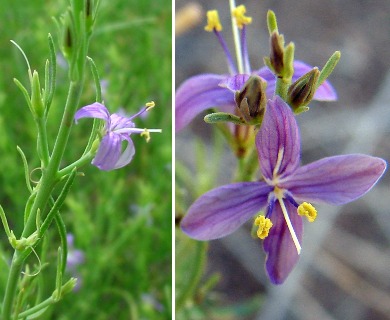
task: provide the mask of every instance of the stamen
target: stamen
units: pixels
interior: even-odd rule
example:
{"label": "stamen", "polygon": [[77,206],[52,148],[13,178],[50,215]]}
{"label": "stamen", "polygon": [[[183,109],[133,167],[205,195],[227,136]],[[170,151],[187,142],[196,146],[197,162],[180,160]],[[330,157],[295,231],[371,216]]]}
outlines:
{"label": "stamen", "polygon": [[150,134],[149,130],[145,128],[144,130],[140,135],[141,137],[145,136],[146,142],[149,142],[150,140]]}
{"label": "stamen", "polygon": [[210,32],[214,32],[226,56],[228,67],[231,74],[236,74],[237,70],[234,64],[234,61],[226,43],[220,31],[222,31],[222,26],[219,19],[218,11],[214,10],[212,10],[207,12],[207,15],[208,23],[205,27],[205,30]]}
{"label": "stamen", "polygon": [[292,239],[296,247],[298,253],[299,255],[301,251],[301,247],[299,241],[292,225],[286,208],[284,203],[283,198],[279,197],[278,196],[278,200],[280,204],[285,220],[289,230],[292,237]]}
{"label": "stamen", "polygon": [[266,218],[262,215],[259,215],[255,220],[254,224],[257,226],[258,226],[257,235],[259,238],[263,240],[264,239],[268,236],[269,232],[270,229],[273,225],[270,219]]}
{"label": "stamen", "polygon": [[155,102],[153,101],[149,101],[151,102],[148,102],[145,104],[146,108],[147,106],[146,111],[148,111],[155,107]]}
{"label": "stamen", "polygon": [[204,29],[209,32],[216,31],[220,32],[221,30],[222,32],[222,26],[219,19],[219,15],[217,10],[211,10],[207,12],[207,24]]}
{"label": "stamen", "polygon": [[246,25],[250,24],[252,22],[252,18],[250,17],[245,16],[246,11],[246,7],[244,5],[240,5],[232,10],[232,14],[236,21],[237,26],[241,29]]}
{"label": "stamen", "polygon": [[299,205],[297,210],[298,214],[302,216],[306,216],[309,222],[311,222],[315,221],[317,214],[317,212],[315,208],[310,203],[304,202],[300,205]]}

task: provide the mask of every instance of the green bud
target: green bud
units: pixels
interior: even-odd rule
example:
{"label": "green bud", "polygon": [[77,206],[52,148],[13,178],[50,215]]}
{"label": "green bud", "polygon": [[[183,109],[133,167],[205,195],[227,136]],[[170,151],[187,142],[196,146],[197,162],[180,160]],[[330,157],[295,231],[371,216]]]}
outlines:
{"label": "green bud", "polygon": [[266,93],[265,95],[266,83],[258,76],[253,74],[247,81],[244,85],[241,91],[236,91],[235,96],[235,101],[238,108],[241,114],[246,122],[251,123],[255,120],[259,120],[263,117],[265,109],[266,103]]}
{"label": "green bud", "polygon": [[311,101],[314,95],[317,88],[317,83],[320,73],[317,67],[316,67],[301,77],[290,86],[288,90],[288,102],[294,111],[295,112],[301,112],[305,110],[301,107],[306,107]]}
{"label": "green bud", "polygon": [[86,0],[85,3],[85,17],[86,29],[87,33],[90,33],[92,31],[94,22],[93,10],[94,6],[94,1],[92,0]]}
{"label": "green bud", "polygon": [[268,30],[270,35],[274,32],[278,32],[278,28],[277,21],[275,13],[272,10],[268,10],[267,15],[267,22]]}
{"label": "green bud", "polygon": [[66,27],[64,32],[63,47],[63,53],[66,59],[70,60],[72,56],[73,39],[72,34],[71,28],[69,26],[67,27]]}
{"label": "green bud", "polygon": [[38,72],[34,70],[33,75],[32,82],[32,86],[31,101],[32,111],[34,112],[34,116],[36,116],[39,118],[43,117],[44,111],[44,106],[43,101],[41,95],[41,91]]}
{"label": "green bud", "polygon": [[247,125],[247,123],[241,118],[235,115],[229,113],[219,112],[215,112],[217,113],[212,113],[205,116],[204,119],[205,122],[211,124],[221,123],[228,122],[238,125]]}
{"label": "green bud", "polygon": [[54,290],[53,294],[52,292],[52,299],[53,297],[54,301],[58,301],[62,299],[65,295],[73,291],[77,283],[77,278],[72,278],[63,285],[62,286],[60,291],[60,293],[58,289]]}

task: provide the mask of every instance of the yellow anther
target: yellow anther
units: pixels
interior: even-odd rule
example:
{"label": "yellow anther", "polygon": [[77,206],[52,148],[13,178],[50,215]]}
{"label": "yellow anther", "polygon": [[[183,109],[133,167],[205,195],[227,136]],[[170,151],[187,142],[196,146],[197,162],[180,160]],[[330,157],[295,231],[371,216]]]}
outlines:
{"label": "yellow anther", "polygon": [[270,219],[266,218],[262,215],[259,215],[255,220],[254,224],[257,226],[258,226],[257,235],[260,239],[264,239],[268,236],[270,228],[271,228],[273,224],[272,223]]}
{"label": "yellow anther", "polygon": [[149,130],[145,128],[143,132],[140,134],[142,138],[144,136],[146,140],[146,142],[149,142],[150,140],[150,134]]}
{"label": "yellow anther", "polygon": [[246,7],[243,5],[241,5],[232,10],[232,14],[235,19],[236,19],[236,23],[238,28],[242,29],[244,25],[247,25],[251,23],[253,18],[245,16],[246,11]]}
{"label": "yellow anther", "polygon": [[211,10],[207,12],[207,24],[204,29],[209,32],[211,32],[215,30],[218,31],[222,31],[222,26],[219,19],[219,15],[217,10]]}
{"label": "yellow anther", "polygon": [[302,216],[306,216],[309,222],[313,222],[316,219],[317,213],[316,209],[310,203],[304,202],[300,205],[299,205],[297,210],[298,214]]}
{"label": "yellow anther", "polygon": [[155,107],[155,102],[153,101],[149,101],[151,102],[148,102],[144,105],[148,108],[145,110],[148,111]]}

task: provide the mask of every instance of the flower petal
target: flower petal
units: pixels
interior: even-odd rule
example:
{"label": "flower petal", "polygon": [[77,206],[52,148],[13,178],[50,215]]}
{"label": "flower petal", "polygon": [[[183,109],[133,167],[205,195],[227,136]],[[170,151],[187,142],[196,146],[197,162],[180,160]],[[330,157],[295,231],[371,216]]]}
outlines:
{"label": "flower petal", "polygon": [[109,123],[110,119],[110,115],[106,107],[103,105],[97,102],[94,103],[83,107],[77,111],[74,117],[76,124],[80,118],[97,118],[102,119]]}
{"label": "flower petal", "polygon": [[[313,98],[314,100],[325,101],[332,101],[337,100],[337,95],[335,90],[327,79],[316,91]],[[254,72],[267,81],[267,85],[266,92],[268,98],[274,97],[275,92],[276,82],[276,78],[275,76],[268,67],[262,67],[262,68]],[[295,82],[299,78],[308,72],[313,68],[305,63],[300,61],[294,61],[294,74],[292,78],[292,82]]]}
{"label": "flower petal", "polygon": [[386,168],[386,162],[382,159],[360,154],[345,155],[330,157],[322,159],[301,167],[292,175],[287,178],[280,186],[287,189],[293,194],[295,199],[302,201],[311,201],[315,203],[325,203],[339,205],[347,203],[356,199],[368,192],[383,174]]}
{"label": "flower petal", "polygon": [[92,164],[99,168],[101,170],[107,171],[115,169],[115,166],[119,159],[121,154],[121,146],[122,138],[120,135],[110,132],[108,132],[103,138],[100,144],[99,148],[95,157],[92,161]]}
{"label": "flower petal", "polygon": [[229,234],[234,231],[266,205],[269,192],[273,189],[262,182],[245,182],[226,185],[212,190],[203,195],[194,202],[186,215],[181,222],[181,228],[189,237],[199,240],[210,240],[220,238]]}
{"label": "flower petal", "polygon": [[240,91],[250,76],[246,74],[239,74],[231,76],[225,78],[219,85],[221,87],[229,89],[229,90],[234,92],[236,91]]}
{"label": "flower petal", "polygon": [[111,122],[111,130],[113,131],[125,128],[134,128],[135,126],[135,125],[131,120],[129,117],[123,116],[117,113],[113,113],[110,118]]}
{"label": "flower petal", "polygon": [[[271,282],[275,284],[282,284],[295,266],[299,257],[291,235],[283,215],[280,204],[276,202],[274,209],[270,218],[273,224],[271,228],[268,236],[263,243],[263,247],[267,255],[265,267]],[[303,226],[302,219],[297,213],[296,208],[286,200],[285,205],[295,232],[300,243],[302,243]]]}
{"label": "flower petal", "polygon": [[209,108],[217,107],[221,107],[229,105],[233,109],[235,105],[234,99],[234,95],[228,90],[219,86],[219,84],[227,77],[222,75],[208,74],[204,74],[195,76],[185,81],[177,90],[175,100],[176,105],[175,110],[176,118],[175,125],[176,131],[183,129],[196,115]]}
{"label": "flower petal", "polygon": [[282,178],[287,176],[298,168],[300,159],[300,137],[296,120],[289,106],[279,97],[275,96],[273,99],[268,101],[262,125],[256,137],[256,145],[258,152],[261,170],[262,173],[265,178],[271,180],[277,176]]}
{"label": "flower petal", "polygon": [[115,165],[113,169],[117,169],[125,166],[130,163],[135,153],[135,148],[133,143],[131,139],[129,138],[125,138],[127,141],[127,145],[125,150],[123,151]]}

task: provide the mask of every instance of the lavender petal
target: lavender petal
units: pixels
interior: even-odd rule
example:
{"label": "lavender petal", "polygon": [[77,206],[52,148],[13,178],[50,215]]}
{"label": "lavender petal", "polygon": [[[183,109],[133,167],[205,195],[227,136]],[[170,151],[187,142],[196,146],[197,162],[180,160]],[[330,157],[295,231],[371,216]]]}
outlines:
{"label": "lavender petal", "polygon": [[[274,210],[271,216],[271,220],[273,224],[271,228],[268,236],[263,243],[263,247],[267,255],[265,267],[268,275],[272,283],[277,284],[282,284],[291,272],[298,261],[299,256],[286,223],[279,203],[276,203]],[[285,202],[286,208],[295,232],[301,245],[302,242],[303,227],[302,218],[297,213],[296,209],[290,202]]]}
{"label": "lavender petal", "polygon": [[273,99],[268,101],[267,106],[262,125],[256,137],[256,145],[259,157],[261,171],[264,177],[270,180],[276,175],[280,178],[286,177],[298,168],[300,159],[300,137],[296,120],[289,106],[279,97],[275,96]]}
{"label": "lavender petal", "polygon": [[121,154],[121,144],[122,138],[120,135],[110,132],[108,132],[103,138],[100,144],[99,148],[95,157],[91,163],[101,170],[108,171],[116,168],[115,166],[119,159]]}
{"label": "lavender petal", "polygon": [[250,76],[246,74],[239,74],[231,76],[225,78],[219,85],[221,87],[226,88],[231,91],[233,92],[238,91],[242,90],[241,89],[249,78]]}
{"label": "lavender petal", "polygon": [[84,118],[97,118],[102,119],[109,123],[110,119],[110,115],[106,107],[103,105],[97,102],[94,103],[83,107],[77,111],[74,117],[75,122],[77,123],[79,119]]}
{"label": "lavender petal", "polygon": [[263,182],[245,182],[226,185],[212,190],[203,195],[195,201],[189,209],[188,213],[182,220],[181,225],[182,231],[192,238],[199,240],[210,240],[220,238],[231,233],[241,226],[246,221],[258,212],[267,203],[268,193],[272,191],[272,187],[268,186]]}
{"label": "lavender petal", "polygon": [[187,79],[177,90],[175,99],[176,105],[175,112],[176,116],[175,127],[176,131],[180,131],[182,129],[201,112],[210,108],[216,107],[231,106],[233,112],[235,106],[234,95],[228,90],[219,86],[219,84],[227,77],[222,75],[208,74],[203,74]]}
{"label": "lavender petal", "polygon": [[127,145],[125,149],[120,156],[113,169],[117,169],[125,166],[130,163],[135,153],[135,148],[131,138],[126,138],[127,142]]}
{"label": "lavender petal", "polygon": [[386,162],[382,159],[360,154],[345,155],[330,157],[322,159],[301,167],[292,175],[287,178],[281,185],[292,193],[295,199],[303,201],[310,201],[316,203],[325,203],[337,205],[345,204],[362,196],[369,191],[383,174],[386,168]]}

